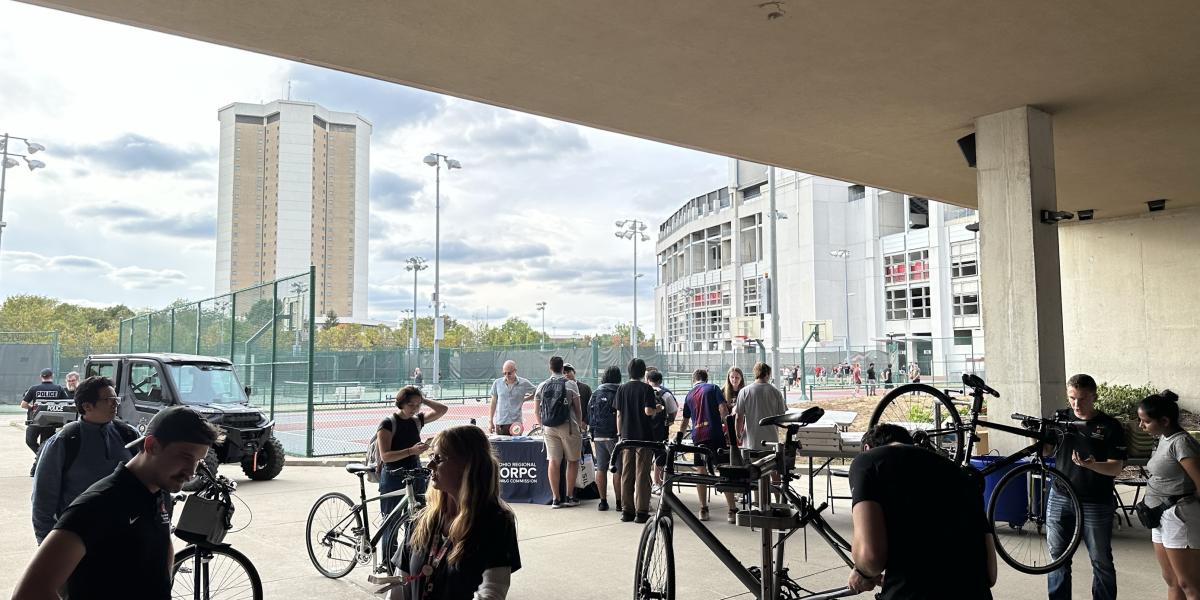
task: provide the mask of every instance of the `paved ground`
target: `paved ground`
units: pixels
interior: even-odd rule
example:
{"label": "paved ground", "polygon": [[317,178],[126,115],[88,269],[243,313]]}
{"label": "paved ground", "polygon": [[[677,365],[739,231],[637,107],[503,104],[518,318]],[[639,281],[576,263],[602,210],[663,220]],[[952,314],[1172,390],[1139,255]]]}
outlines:
{"label": "paved ground", "polygon": [[[536,600],[565,598],[604,599],[628,597],[631,593],[633,566],[640,528],[618,522],[614,514],[594,511],[594,501],[577,508],[553,511],[544,506],[516,505],[523,569],[516,573],[510,598]],[[329,580],[319,575],[309,562],[304,545],[304,523],[313,500],[329,490],[340,490],[357,497],[356,479],[339,468],[288,466],[276,481],[250,483],[238,470],[225,466],[222,472],[240,482],[239,495],[251,508],[240,507],[234,521],[239,527],[254,515],[247,528],[226,538],[253,560],[265,580],[266,597],[291,600],[371,598],[365,570],[356,570],[342,580]],[[23,433],[0,418],[0,564],[0,598],[7,597],[34,549],[29,516],[29,454],[23,443]],[[693,600],[750,598],[690,532],[678,525],[675,543],[678,597]],[[1148,598],[1165,596],[1146,530],[1135,528],[1116,531],[1115,548],[1122,597]],[[816,589],[843,584],[848,573],[816,535],[810,536],[806,562],[800,533],[789,546],[790,570],[794,576],[805,575],[804,584]],[[997,599],[1045,597],[1044,578],[1020,574],[1003,565],[995,595]],[[755,558],[755,533],[722,523],[713,523],[714,532],[745,561]],[[928,555],[931,569],[954,569],[954,550],[937,544],[937,531],[952,524],[939,524],[931,506]],[[828,517],[833,526],[849,538],[848,501],[838,501],[837,513]],[[1075,598],[1089,598],[1090,569],[1084,564],[1077,569]]]}

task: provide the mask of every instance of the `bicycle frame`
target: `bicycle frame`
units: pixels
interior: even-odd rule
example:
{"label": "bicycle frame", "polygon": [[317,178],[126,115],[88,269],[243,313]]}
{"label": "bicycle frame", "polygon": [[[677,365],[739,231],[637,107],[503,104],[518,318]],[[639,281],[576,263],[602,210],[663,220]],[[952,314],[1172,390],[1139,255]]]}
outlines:
{"label": "bicycle frame", "polygon": [[[751,481],[757,479],[760,508],[771,495],[770,475],[777,470],[780,474],[780,487],[785,497],[798,511],[796,526],[775,540],[774,528],[766,526],[761,528],[762,541],[761,546],[762,558],[761,579],[757,577],[696,517],[670,487],[677,482],[711,486],[740,485],[746,481],[714,475],[674,473],[675,457],[677,453],[701,453],[709,457],[710,471],[714,452],[704,447],[686,447],[676,444],[667,446],[667,476],[663,484],[660,504],[654,518],[655,524],[660,517],[675,514],[756,598],[779,597],[781,584],[776,569],[782,569],[786,540],[797,531],[813,524],[817,532],[850,568],[854,563],[845,553],[851,546],[826,523],[819,513],[821,509],[814,509],[807,501],[792,490],[789,485],[793,478],[786,458],[782,459],[789,447],[796,445],[794,438],[799,426],[788,426],[786,441],[778,445],[777,450],[747,465]],[[850,595],[848,588],[842,587],[802,596],[806,600],[826,600]]]}
{"label": "bicycle frame", "polygon": [[[404,489],[386,493],[367,499],[365,491],[365,480],[360,476],[360,503],[352,507],[351,511],[326,534],[330,542],[350,546],[347,542],[336,537],[330,537],[330,533],[341,530],[358,514],[363,529],[358,536],[358,542],[367,541],[367,548],[372,549],[372,571],[376,568],[379,555],[374,550],[381,541],[384,534],[402,519],[424,506],[419,502],[414,507],[415,497],[414,478],[409,477]],[[384,498],[394,497],[403,493],[403,497],[394,509],[387,514],[375,533],[371,534],[371,523],[368,506],[370,503],[377,502]],[[355,551],[363,550],[355,545]]]}

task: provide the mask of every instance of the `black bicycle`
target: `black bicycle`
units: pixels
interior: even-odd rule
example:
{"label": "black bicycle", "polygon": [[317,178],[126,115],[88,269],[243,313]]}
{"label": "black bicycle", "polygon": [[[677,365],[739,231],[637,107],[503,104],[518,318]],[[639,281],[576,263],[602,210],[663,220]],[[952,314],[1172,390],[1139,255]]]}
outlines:
{"label": "black bicycle", "polygon": [[[717,458],[709,448],[683,444],[679,434],[674,442],[621,441],[613,451],[619,453],[625,448],[647,448],[666,453],[666,477],[658,509],[643,529],[636,560],[634,578],[634,600],[675,600],[675,569],[673,549],[673,525],[676,517],[692,530],[754,597],[790,600],[823,600],[855,595],[848,587],[819,591],[808,590],[790,576],[785,565],[785,542],[797,531],[811,527],[850,568],[854,564],[849,556],[850,544],[829,525],[820,514],[828,504],[813,507],[808,498],[792,492],[789,483],[795,479],[790,468],[799,445],[795,437],[800,428],[819,419],[825,411],[815,406],[801,413],[788,413],[764,419],[759,424],[783,427],[787,433],[785,442],[773,444],[775,450],[751,462],[740,461],[740,451],[733,445],[729,464],[716,464]],[[672,490],[674,483],[711,485],[721,492],[756,493],[757,507],[738,511],[736,521],[738,526],[760,528],[762,538],[760,566],[744,566],[731,552],[690,510]],[[675,473],[675,457],[679,454],[705,455],[708,473]],[[782,495],[787,505],[772,505],[772,493]],[[772,486],[770,481],[772,472],[780,473],[780,485]]]}
{"label": "black bicycle", "polygon": [[191,495],[175,495],[174,502],[185,501],[184,507],[174,531],[175,536],[190,544],[174,555],[172,597],[176,599],[213,600],[263,600],[262,580],[252,562],[244,555],[223,542],[224,535],[231,529],[234,510],[231,496],[236,489],[236,483],[212,472],[201,462],[197,471],[205,485]]}
{"label": "black bicycle", "polygon": [[[991,422],[980,417],[985,395],[999,397],[999,393],[974,374],[963,374],[963,383],[971,392],[969,420],[964,424],[951,394],[924,384],[903,384],[886,394],[876,407],[869,422],[869,428],[881,423],[901,424],[912,433],[916,444],[939,453],[984,477],[1011,468],[996,484],[988,498],[987,517],[993,528],[997,553],[1013,568],[1028,574],[1043,574],[1051,572],[1070,560],[1082,540],[1082,518],[1074,518],[1074,527],[1060,553],[1052,553],[1048,538],[1048,523],[1059,516],[1050,503],[1051,491],[1076,515],[1082,515],[1082,507],[1076,491],[1065,474],[1053,467],[1044,455],[1047,447],[1059,444],[1067,436],[1080,436],[1080,422],[1036,417],[1015,413],[1010,418],[1021,422],[1020,428]],[[978,469],[970,466],[968,459],[978,438],[977,430],[979,426],[1035,439],[1029,446]]]}
{"label": "black bicycle", "polygon": [[[391,560],[408,526],[425,504],[424,496],[415,492],[414,483],[419,480],[428,480],[431,472],[428,468],[394,469],[388,472],[402,478],[404,485],[402,489],[367,499],[365,489],[365,475],[374,471],[374,467],[353,462],[345,467],[347,471],[359,477],[360,502],[355,505],[345,493],[333,492],[321,496],[314,504],[308,517],[306,528],[306,542],[310,559],[320,573],[329,578],[339,578],[346,575],[358,564],[370,564],[373,569],[367,580],[373,584],[389,584],[396,573]],[[384,498],[402,496],[396,507],[386,515],[373,535],[371,531],[371,504]],[[379,548],[383,537],[388,530],[395,531],[390,548]]]}

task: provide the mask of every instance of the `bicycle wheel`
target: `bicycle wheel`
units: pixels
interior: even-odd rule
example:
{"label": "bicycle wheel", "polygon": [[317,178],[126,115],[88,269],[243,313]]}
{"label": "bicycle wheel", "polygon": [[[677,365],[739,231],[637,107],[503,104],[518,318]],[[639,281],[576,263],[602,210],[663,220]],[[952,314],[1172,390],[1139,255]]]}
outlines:
{"label": "bicycle wheel", "polygon": [[311,561],[320,573],[329,578],[339,578],[349,573],[356,565],[363,530],[361,512],[355,510],[352,501],[344,494],[333,492],[320,497],[309,512],[306,528],[306,544]]}
{"label": "bicycle wheel", "polygon": [[[263,591],[261,580],[255,567],[247,557],[231,547],[226,546],[203,549],[190,545],[176,553],[173,569],[172,597],[176,599],[233,600],[263,600]],[[196,556],[197,552],[201,553],[197,562]],[[200,571],[197,578],[197,567]]]}
{"label": "bicycle wheel", "polygon": [[641,536],[635,570],[634,600],[674,600],[675,596],[674,566],[672,542],[672,522],[669,516],[663,516],[647,523]]}
{"label": "bicycle wheel", "polygon": [[869,421],[869,428],[884,423],[901,425],[913,433],[916,444],[937,451],[958,464],[964,463],[964,434],[961,417],[954,405],[946,394],[931,386],[923,384],[905,384],[893,389],[885,395],[876,407]]}
{"label": "bicycle wheel", "polygon": [[396,553],[406,538],[407,530],[414,517],[409,501],[406,497],[401,503],[397,512],[383,519],[378,525],[378,531],[382,531],[386,528],[393,528],[392,536],[382,536],[379,542],[381,546],[379,560],[386,570],[388,576],[395,575],[395,566],[392,562],[392,558]]}
{"label": "bicycle wheel", "polygon": [[[1058,470],[1031,462],[1015,468],[1000,479],[988,501],[987,517],[993,528],[996,550],[1003,560],[1014,568],[1024,573],[1037,575],[1051,572],[1070,559],[1082,539],[1082,506],[1065,475]],[[1064,532],[1067,539],[1059,551],[1053,553],[1050,546],[1049,524],[1062,522],[1061,511],[1049,505],[1050,491],[1052,487],[1076,516],[1073,529]]]}

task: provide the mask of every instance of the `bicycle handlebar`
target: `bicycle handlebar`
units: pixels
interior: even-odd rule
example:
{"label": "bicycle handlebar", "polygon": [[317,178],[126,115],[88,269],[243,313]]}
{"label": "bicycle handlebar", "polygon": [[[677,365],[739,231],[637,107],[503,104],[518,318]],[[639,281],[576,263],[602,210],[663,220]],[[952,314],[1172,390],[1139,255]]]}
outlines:
{"label": "bicycle handlebar", "polygon": [[972,373],[964,373],[962,376],[962,381],[965,386],[974,388],[978,391],[991,395],[994,397],[1000,397],[999,392],[987,385],[983,379]]}
{"label": "bicycle handlebar", "polygon": [[430,468],[411,468],[400,467],[393,469],[386,469],[391,474],[403,478],[429,478],[432,472]]}

